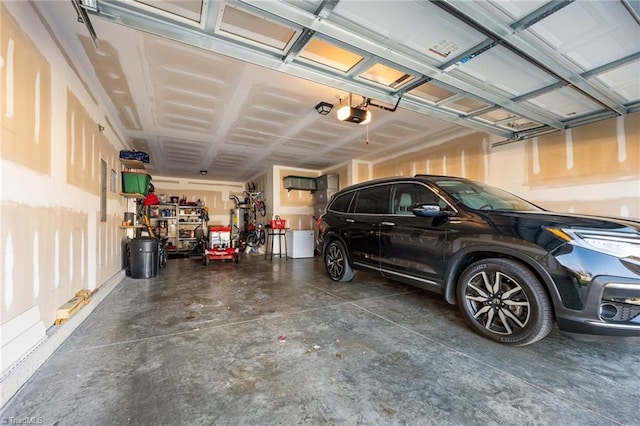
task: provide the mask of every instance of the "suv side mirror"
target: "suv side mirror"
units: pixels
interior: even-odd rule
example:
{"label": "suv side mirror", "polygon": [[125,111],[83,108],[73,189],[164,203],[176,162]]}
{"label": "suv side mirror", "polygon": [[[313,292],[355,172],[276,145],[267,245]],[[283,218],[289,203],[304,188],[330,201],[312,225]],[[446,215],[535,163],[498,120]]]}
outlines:
{"label": "suv side mirror", "polygon": [[449,212],[441,210],[440,206],[436,204],[416,204],[412,209],[413,215],[420,217],[432,217],[447,216]]}

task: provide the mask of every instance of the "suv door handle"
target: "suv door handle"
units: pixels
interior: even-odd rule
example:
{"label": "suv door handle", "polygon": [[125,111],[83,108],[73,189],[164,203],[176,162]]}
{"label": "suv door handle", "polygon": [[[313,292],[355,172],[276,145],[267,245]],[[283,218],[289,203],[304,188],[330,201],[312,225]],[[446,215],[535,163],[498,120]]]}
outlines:
{"label": "suv door handle", "polygon": [[356,221],[353,219],[348,218],[344,220],[349,223],[353,223]]}
{"label": "suv door handle", "polygon": [[394,226],[397,225],[393,222],[381,222],[381,225],[384,226]]}

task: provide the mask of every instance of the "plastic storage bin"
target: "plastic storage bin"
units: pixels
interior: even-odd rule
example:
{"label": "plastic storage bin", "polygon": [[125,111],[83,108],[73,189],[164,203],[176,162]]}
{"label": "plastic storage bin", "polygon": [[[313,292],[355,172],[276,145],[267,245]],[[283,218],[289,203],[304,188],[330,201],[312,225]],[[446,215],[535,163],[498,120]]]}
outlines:
{"label": "plastic storage bin", "polygon": [[126,171],[122,171],[122,191],[125,193],[138,194],[147,195],[151,178],[149,174],[142,172]]}

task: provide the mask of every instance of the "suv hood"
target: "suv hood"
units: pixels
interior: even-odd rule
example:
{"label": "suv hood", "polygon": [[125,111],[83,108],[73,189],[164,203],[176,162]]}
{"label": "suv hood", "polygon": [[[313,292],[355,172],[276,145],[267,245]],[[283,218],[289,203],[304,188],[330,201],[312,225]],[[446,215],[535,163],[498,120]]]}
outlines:
{"label": "suv hood", "polygon": [[509,218],[527,227],[536,226],[549,226],[566,228],[585,229],[592,229],[604,231],[610,231],[636,234],[640,233],[640,220],[636,219],[614,217],[583,215],[567,213],[547,212],[495,211],[487,211],[487,216],[491,218],[495,221],[498,221],[498,217]]}

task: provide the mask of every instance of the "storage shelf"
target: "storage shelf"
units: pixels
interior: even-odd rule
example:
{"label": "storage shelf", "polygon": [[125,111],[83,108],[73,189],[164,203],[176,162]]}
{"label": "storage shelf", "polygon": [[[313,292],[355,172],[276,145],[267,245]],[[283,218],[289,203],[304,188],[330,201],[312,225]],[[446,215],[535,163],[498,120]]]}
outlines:
{"label": "storage shelf", "polygon": [[146,228],[146,226],[142,225],[120,225],[119,227],[122,229],[133,229]]}
{"label": "storage shelf", "polygon": [[147,197],[143,194],[139,193],[129,193],[119,192],[119,195],[121,195],[127,198],[130,198],[143,199]]}
{"label": "storage shelf", "polygon": [[311,177],[295,176],[287,176],[283,178],[283,187],[289,191],[294,190],[299,190],[310,191],[314,192],[317,188],[315,178]]}

